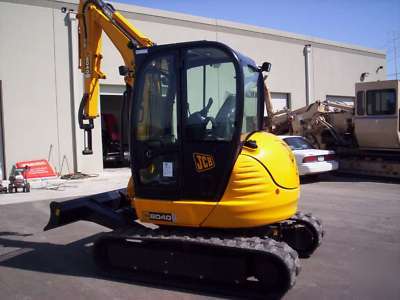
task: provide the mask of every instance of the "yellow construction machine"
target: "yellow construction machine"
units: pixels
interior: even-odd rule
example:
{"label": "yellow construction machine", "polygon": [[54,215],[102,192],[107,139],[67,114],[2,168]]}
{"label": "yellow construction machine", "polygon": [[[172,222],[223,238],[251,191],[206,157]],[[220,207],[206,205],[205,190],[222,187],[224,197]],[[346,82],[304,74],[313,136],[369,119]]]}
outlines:
{"label": "yellow construction machine", "polygon": [[51,216],[45,231],[81,220],[95,222],[114,230],[99,237],[93,247],[95,261],[110,273],[122,271],[132,276],[159,278],[163,282],[171,278],[175,283],[193,281],[198,285],[220,285],[242,291],[283,293],[293,286],[299,267],[298,256],[307,257],[320,245],[323,234],[321,221],[310,214],[298,212],[299,178],[294,156],[288,147],[274,135],[261,131],[265,96],[262,72],[269,71],[270,63],[264,63],[260,68],[250,59],[219,42],[201,41],[162,45],[156,45],[142,34],[109,4],[99,0],[80,1],[78,16],[79,22],[80,66],[85,78],[85,92],[79,112],[80,127],[85,130],[86,142],[84,154],[91,154],[91,132],[94,120],[98,115],[99,80],[106,76],[100,71],[101,53],[101,35],[103,30],[122,55],[125,65],[119,68],[125,79],[130,107],[130,148],[132,176],[126,189],[50,204]]}

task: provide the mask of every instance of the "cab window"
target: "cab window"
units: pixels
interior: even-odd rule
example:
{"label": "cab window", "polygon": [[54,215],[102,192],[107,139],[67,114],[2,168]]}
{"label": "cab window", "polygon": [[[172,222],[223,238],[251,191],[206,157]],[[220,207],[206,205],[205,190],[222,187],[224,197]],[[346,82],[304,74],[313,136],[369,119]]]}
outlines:
{"label": "cab window", "polygon": [[396,95],[395,90],[370,90],[372,91],[367,91],[366,95],[367,105],[367,115],[390,115],[396,113]]}
{"label": "cab window", "polygon": [[360,91],[358,92],[357,93],[357,100],[356,98],[357,104],[357,115],[364,115],[365,113],[364,91]]}
{"label": "cab window", "polygon": [[139,104],[138,124],[136,129],[137,139],[141,141],[160,141],[164,143],[175,143],[177,139],[177,111],[176,74],[174,64],[174,56],[170,55],[166,55],[157,58],[147,63],[143,73],[144,80],[139,84]]}
{"label": "cab window", "polygon": [[219,141],[231,141],[233,137],[235,127],[236,109],[236,75],[235,66],[231,59],[224,51],[214,48],[194,48],[187,50],[185,57],[186,79],[186,98],[187,100],[185,112],[186,124],[185,136],[187,140],[200,141],[206,140]]}
{"label": "cab window", "polygon": [[244,110],[242,128],[242,133],[249,133],[257,130],[257,126],[258,120],[257,116],[258,90],[257,91],[259,73],[254,67],[247,65],[243,67],[244,79]]}

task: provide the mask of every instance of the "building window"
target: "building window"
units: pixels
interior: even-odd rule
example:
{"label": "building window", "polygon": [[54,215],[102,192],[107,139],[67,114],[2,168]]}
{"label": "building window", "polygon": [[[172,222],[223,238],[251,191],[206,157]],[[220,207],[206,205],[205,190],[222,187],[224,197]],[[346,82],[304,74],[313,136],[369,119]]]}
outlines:
{"label": "building window", "polygon": [[367,91],[366,97],[367,103],[367,115],[390,115],[395,113],[396,109],[396,94],[394,88],[389,90],[375,90]]}

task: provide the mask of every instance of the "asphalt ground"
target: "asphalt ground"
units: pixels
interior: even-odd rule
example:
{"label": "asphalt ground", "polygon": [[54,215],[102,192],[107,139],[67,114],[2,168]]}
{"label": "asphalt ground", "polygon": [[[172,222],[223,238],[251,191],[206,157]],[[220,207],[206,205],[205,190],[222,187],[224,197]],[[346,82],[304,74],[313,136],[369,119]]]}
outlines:
{"label": "asphalt ground", "polygon": [[[326,235],[320,248],[310,258],[301,260],[302,270],[297,279],[296,286],[285,295],[283,299],[400,299],[400,183],[367,178],[325,176],[317,180],[303,180],[299,209],[309,211],[323,219]],[[221,295],[210,294],[196,288],[182,289],[117,280],[99,274],[91,258],[91,243],[107,229],[84,221],[46,232],[41,231],[48,221],[49,212],[48,207],[50,200],[37,201],[0,205],[0,299],[7,299],[220,299]]]}

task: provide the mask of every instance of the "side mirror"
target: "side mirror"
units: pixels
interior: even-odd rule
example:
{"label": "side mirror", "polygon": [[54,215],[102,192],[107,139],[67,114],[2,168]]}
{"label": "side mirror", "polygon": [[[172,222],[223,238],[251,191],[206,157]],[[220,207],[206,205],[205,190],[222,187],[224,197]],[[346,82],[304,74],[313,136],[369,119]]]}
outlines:
{"label": "side mirror", "polygon": [[129,72],[129,69],[125,66],[121,65],[123,66],[119,66],[119,74],[122,76],[127,76]]}
{"label": "side mirror", "polygon": [[270,72],[271,68],[271,63],[267,62],[264,62],[261,67],[261,71],[264,72]]}

